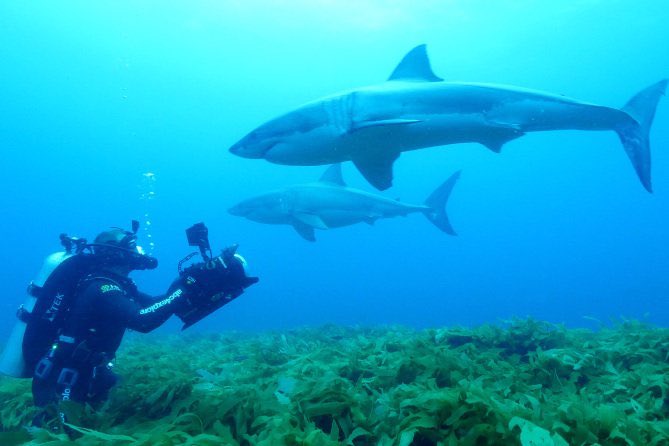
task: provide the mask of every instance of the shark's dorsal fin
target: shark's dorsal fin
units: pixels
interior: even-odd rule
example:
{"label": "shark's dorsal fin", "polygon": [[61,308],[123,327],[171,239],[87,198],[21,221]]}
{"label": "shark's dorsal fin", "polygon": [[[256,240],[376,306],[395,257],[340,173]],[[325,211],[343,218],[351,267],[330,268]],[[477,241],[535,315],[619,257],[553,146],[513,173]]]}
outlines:
{"label": "shark's dorsal fin", "polygon": [[397,66],[391,75],[388,80],[393,81],[401,80],[405,81],[428,82],[438,82],[443,80],[435,75],[432,70],[430,64],[426,51],[426,44],[421,44],[408,52]]}
{"label": "shark's dorsal fin", "polygon": [[320,182],[325,182],[338,185],[339,186],[345,187],[346,185],[343,180],[341,169],[341,163],[336,163],[328,167],[328,168],[319,179]]}

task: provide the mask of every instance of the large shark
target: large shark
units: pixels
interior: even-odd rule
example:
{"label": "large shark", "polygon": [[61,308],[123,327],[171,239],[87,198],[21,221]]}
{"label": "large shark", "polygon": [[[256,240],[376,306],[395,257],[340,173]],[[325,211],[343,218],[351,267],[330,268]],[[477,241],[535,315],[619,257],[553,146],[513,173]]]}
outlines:
{"label": "large shark", "polygon": [[455,235],[446,213],[445,206],[453,187],[460,175],[459,170],[432,192],[423,205],[407,204],[346,186],[342,178],[340,164],[332,164],[317,182],[291,186],[242,201],[228,210],[231,214],[262,223],[292,225],[303,238],[310,241],[315,241],[314,229],[330,229],[364,222],[372,225],[378,219],[399,216],[405,216],[412,213],[423,213],[440,231]]}
{"label": "large shark", "polygon": [[248,158],[263,158],[274,163],[292,165],[320,165],[351,160],[368,181],[381,191],[392,185],[392,165],[402,152],[423,148],[457,143],[478,142],[497,153],[506,142],[535,131],[574,129],[585,130],[612,130],[616,132],[643,186],[652,193],[649,133],[657,104],[667,85],[666,79],[639,92],[621,110],[582,102],[562,96],[515,87],[489,84],[445,82],[433,73],[424,45],[419,45],[405,56],[385,83],[340,93],[309,103],[258,127],[230,148],[231,153]]}

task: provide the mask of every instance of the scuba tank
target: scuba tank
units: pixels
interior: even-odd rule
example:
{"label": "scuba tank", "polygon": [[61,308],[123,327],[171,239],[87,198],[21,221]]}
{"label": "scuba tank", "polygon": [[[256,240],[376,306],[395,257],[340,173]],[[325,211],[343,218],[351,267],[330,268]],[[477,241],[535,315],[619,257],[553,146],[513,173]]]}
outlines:
{"label": "scuba tank", "polygon": [[89,256],[81,252],[85,249],[86,241],[61,234],[61,242],[66,249],[47,256],[35,279],[29,285],[26,299],[17,312],[18,318],[0,358],[0,374],[21,378],[32,377],[36,363],[47,350],[56,337],[61,324],[69,310],[74,292],[80,280],[88,269],[87,265],[92,263],[83,258]]}
{"label": "scuba tank", "polygon": [[30,292],[33,287],[43,287],[47,279],[58,266],[72,255],[63,251],[50,254],[45,260],[42,267],[35,278],[28,287],[28,295],[22,306],[18,309],[17,316],[18,319],[13,328],[0,360],[0,373],[10,376],[18,378],[28,377],[32,376],[32,372],[26,370],[22,348],[24,335],[27,327],[27,322],[20,316],[26,312],[31,313],[33,310],[37,301],[37,297]]}

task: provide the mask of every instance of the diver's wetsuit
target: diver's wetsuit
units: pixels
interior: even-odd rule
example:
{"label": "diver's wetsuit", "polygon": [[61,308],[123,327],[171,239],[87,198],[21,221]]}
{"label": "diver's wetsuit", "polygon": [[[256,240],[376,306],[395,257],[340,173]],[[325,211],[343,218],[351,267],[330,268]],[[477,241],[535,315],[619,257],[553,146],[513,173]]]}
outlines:
{"label": "diver's wetsuit", "polygon": [[152,297],[138,291],[133,281],[129,278],[105,273],[104,277],[95,275],[89,276],[80,283],[76,300],[72,307],[64,329],[52,348],[36,366],[32,389],[35,405],[43,407],[59,400],[70,400],[95,403],[106,400],[109,391],[117,380],[109,364],[120,344],[127,328],[145,333],[163,324],[181,305],[179,287],[172,289],[168,296]]}

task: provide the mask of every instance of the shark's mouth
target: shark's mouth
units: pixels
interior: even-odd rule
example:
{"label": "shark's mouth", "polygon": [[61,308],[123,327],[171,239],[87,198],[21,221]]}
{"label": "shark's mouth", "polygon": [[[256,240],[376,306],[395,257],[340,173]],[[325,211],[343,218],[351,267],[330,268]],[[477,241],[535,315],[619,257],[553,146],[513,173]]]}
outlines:
{"label": "shark's mouth", "polygon": [[272,163],[281,164],[291,164],[295,163],[299,165],[300,157],[298,152],[298,156],[291,150],[285,150],[287,146],[279,142],[275,142],[268,147],[264,154],[264,158],[268,161]]}
{"label": "shark's mouth", "polygon": [[260,159],[265,158],[270,151],[279,143],[277,142],[269,142],[265,144],[259,145],[255,145],[251,147],[240,142],[230,147],[229,151],[233,154],[241,157],[255,159]]}

